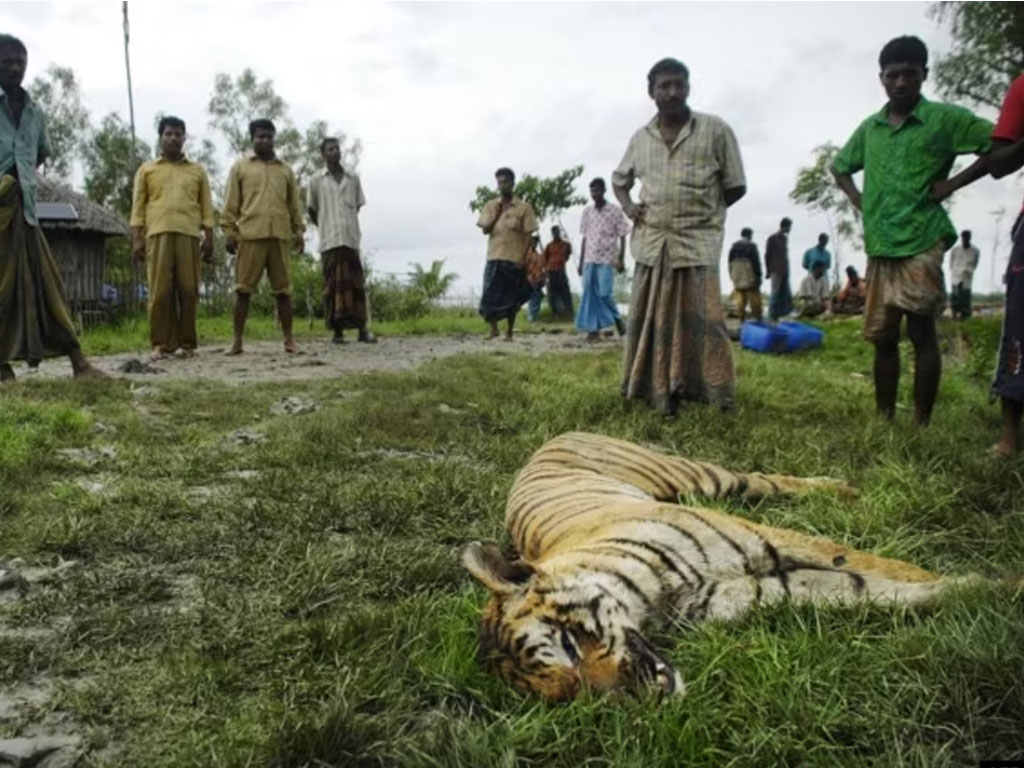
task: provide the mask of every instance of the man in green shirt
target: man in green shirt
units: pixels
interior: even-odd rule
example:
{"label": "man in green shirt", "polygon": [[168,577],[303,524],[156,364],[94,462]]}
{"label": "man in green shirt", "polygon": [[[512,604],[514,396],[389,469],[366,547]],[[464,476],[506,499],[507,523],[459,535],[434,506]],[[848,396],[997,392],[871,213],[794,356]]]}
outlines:
{"label": "man in green shirt", "polygon": [[23,359],[33,363],[44,358],[68,355],[75,377],[102,375],[85,357],[80,348],[66,303],[64,289],[56,262],[40,229],[36,213],[36,170],[51,153],[43,113],[21,86],[27,66],[27,52],[23,42],[12,36],[0,33],[0,383],[16,377],[9,362]]}
{"label": "man in green shirt", "polygon": [[[944,253],[958,237],[941,203],[954,192],[986,174],[992,124],[959,106],[929,101],[920,94],[927,72],[927,48],[917,37],[899,37],[887,43],[880,53],[880,79],[889,100],[880,110],[863,121],[834,160],[832,171],[839,186],[862,213],[868,262],[864,337],[875,344],[874,378],[877,412],[890,421],[894,416],[900,366],[898,345],[902,315],[907,315],[907,332],[915,351],[914,403],[916,425],[927,425],[936,399],[941,372],[941,356],[938,345],[935,319],[945,302],[942,262]],[[958,154],[982,154],[971,166],[950,179],[948,175]],[[852,174],[864,170],[864,194],[854,184]]]}

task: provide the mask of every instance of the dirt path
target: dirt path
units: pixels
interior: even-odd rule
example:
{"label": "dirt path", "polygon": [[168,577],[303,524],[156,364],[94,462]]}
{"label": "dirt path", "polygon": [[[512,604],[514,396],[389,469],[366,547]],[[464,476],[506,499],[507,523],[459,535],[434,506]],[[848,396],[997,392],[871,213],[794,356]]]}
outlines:
{"label": "dirt path", "polygon": [[[153,372],[125,372],[120,369],[132,360],[146,363],[146,357],[137,353],[126,353],[94,358],[93,362],[108,375],[150,381],[177,379],[209,379],[233,384],[329,378],[355,372],[408,370],[434,360],[461,354],[480,353],[499,355],[538,355],[551,352],[582,353],[619,348],[621,341],[615,337],[604,336],[596,343],[587,343],[583,334],[569,333],[536,333],[519,335],[511,344],[501,340],[489,341],[478,335],[389,337],[372,346],[353,342],[343,345],[332,345],[327,338],[301,341],[300,355],[287,355],[279,341],[248,341],[244,355],[233,357],[224,356],[227,344],[218,344],[200,347],[197,358],[186,360],[176,357],[146,366]],[[18,366],[15,370],[20,379],[70,377],[70,366],[65,358],[43,361],[38,373],[28,375],[26,367]]]}

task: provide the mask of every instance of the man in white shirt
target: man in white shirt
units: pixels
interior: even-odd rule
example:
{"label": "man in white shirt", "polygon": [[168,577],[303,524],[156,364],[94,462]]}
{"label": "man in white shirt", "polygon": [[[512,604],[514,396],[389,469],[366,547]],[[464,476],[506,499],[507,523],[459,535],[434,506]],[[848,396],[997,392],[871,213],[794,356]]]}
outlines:
{"label": "man in white shirt", "polygon": [[367,305],[364,282],[364,275],[359,253],[361,235],[358,220],[358,213],[365,201],[359,177],[341,165],[341,148],[338,139],[327,137],[321,143],[321,152],[326,163],[326,169],[310,182],[307,198],[308,213],[311,220],[318,228],[320,253],[325,283],[324,294],[325,322],[333,332],[332,343],[344,344],[343,329],[357,329],[359,342],[373,343],[377,340],[367,331]]}
{"label": "man in white shirt", "polygon": [[829,283],[825,273],[825,266],[823,262],[816,262],[811,271],[801,282],[796,299],[799,317],[813,317],[823,314],[829,308],[830,290]]}
{"label": "man in white shirt", "polygon": [[971,286],[973,279],[973,275],[978,265],[980,256],[979,249],[971,244],[972,233],[968,230],[964,230],[961,234],[961,242],[950,250],[951,310],[954,319],[968,319],[971,315]]}

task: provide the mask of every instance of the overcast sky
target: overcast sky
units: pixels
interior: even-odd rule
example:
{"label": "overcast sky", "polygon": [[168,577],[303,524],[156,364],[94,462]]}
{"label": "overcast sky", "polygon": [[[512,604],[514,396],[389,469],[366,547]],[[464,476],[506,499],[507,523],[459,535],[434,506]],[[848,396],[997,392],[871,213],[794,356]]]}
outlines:
{"label": "overcast sky", "polygon": [[[493,183],[493,169],[506,164],[520,173],[549,175],[579,163],[586,167],[580,190],[593,175],[610,176],[632,132],[655,113],[646,92],[645,73],[659,57],[676,56],[691,69],[691,107],[724,117],[738,135],[748,180],[748,195],[728,212],[726,246],[750,225],[760,246],[785,214],[794,219],[790,257],[795,260],[827,225],[788,201],[798,167],[810,163],[812,148],[828,140],[842,145],[861,119],[880,107],[885,97],[877,78],[877,52],[890,37],[914,33],[926,41],[933,56],[949,49],[948,35],[926,16],[926,3],[271,3],[129,2],[136,120],[146,132],[159,111],[184,117],[192,134],[208,135],[205,110],[215,74],[252,67],[261,78],[271,78],[300,126],[321,118],[364,143],[361,174],[368,203],[362,213],[363,246],[380,270],[403,272],[409,263],[446,258],[446,268],[459,274],[458,292],[480,287],[486,245],[467,206],[476,185]],[[111,110],[127,115],[120,3],[4,3],[0,4],[0,29],[20,36],[29,47],[29,80],[52,62],[72,67],[80,80],[85,103],[96,120]],[[957,194],[953,210],[954,226],[973,230],[982,255],[974,290],[996,289],[1008,252],[1007,232],[1022,202],[1020,181],[986,179]],[[578,249],[578,208],[561,218]],[[999,228],[992,212],[1001,207],[1007,212]],[[864,256],[847,254],[860,267]]]}

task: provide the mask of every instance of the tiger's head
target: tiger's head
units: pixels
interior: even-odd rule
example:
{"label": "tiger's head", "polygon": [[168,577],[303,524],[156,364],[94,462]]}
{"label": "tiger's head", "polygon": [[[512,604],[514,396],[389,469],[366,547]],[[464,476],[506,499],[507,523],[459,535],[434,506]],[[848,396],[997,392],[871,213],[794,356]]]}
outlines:
{"label": "tiger's head", "polygon": [[680,676],[641,634],[637,620],[613,593],[597,584],[587,584],[585,574],[549,574],[521,560],[507,561],[495,544],[474,542],[464,548],[461,559],[470,573],[492,593],[483,614],[480,639],[482,660],[512,686],[550,701],[573,700],[584,688],[599,692],[627,691],[636,693],[652,688],[664,694],[681,695],[685,690]]}

